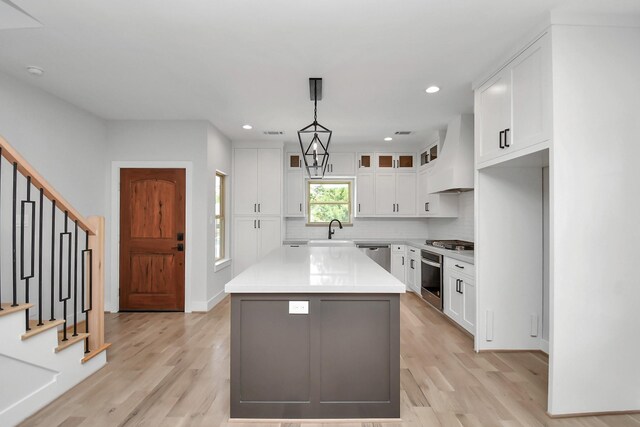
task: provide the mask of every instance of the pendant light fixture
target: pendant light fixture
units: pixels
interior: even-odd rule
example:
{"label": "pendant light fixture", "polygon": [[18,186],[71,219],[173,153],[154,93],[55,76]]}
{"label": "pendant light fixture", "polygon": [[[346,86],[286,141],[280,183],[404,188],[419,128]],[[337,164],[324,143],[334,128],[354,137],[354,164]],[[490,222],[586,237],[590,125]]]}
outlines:
{"label": "pendant light fixture", "polygon": [[303,159],[310,178],[323,178],[329,162],[329,154],[328,150],[332,134],[332,131],[318,123],[317,118],[317,102],[322,99],[322,78],[309,78],[310,98],[314,103],[314,119],[311,124],[301,129],[297,132]]}

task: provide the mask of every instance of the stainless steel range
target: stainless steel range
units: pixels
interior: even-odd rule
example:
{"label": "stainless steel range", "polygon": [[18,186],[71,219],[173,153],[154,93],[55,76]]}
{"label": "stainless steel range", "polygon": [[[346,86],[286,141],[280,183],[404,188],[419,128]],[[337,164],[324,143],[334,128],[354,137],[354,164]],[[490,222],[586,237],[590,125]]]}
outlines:
{"label": "stainless steel range", "polygon": [[[443,256],[428,250],[421,250],[421,294],[424,299],[439,310],[443,310]],[[462,241],[458,240],[427,240],[426,244],[430,246],[451,250],[463,251],[464,250],[473,250],[474,246],[473,242]]]}

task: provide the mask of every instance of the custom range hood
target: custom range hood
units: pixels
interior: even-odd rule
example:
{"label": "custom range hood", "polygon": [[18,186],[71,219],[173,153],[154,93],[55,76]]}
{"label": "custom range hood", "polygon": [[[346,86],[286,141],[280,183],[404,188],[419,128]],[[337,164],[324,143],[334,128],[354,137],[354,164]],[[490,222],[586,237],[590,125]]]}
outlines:
{"label": "custom range hood", "polygon": [[439,156],[433,167],[433,171],[427,182],[427,193],[456,193],[474,190],[474,143],[473,139],[474,133],[474,118],[471,114],[458,116],[449,123],[445,139]]}

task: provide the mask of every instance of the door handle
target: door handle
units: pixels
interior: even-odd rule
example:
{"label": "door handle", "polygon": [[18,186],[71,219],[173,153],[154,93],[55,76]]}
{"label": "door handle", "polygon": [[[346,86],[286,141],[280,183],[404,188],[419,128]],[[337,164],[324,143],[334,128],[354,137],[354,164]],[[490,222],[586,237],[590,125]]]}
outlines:
{"label": "door handle", "polygon": [[503,136],[505,133],[504,129],[503,131],[500,131],[499,136],[499,145],[500,149],[504,149],[505,147],[503,143]]}
{"label": "door handle", "polygon": [[505,148],[511,147],[510,146],[510,144],[508,142],[508,132],[511,130],[508,128],[504,130],[504,142]]}
{"label": "door handle", "polygon": [[184,233],[182,232],[178,232],[177,235],[177,241],[182,242],[180,241],[184,241]]}
{"label": "door handle", "polygon": [[181,243],[180,242],[177,246],[172,248],[173,249],[178,249],[176,250],[180,252],[184,251],[184,245]]}

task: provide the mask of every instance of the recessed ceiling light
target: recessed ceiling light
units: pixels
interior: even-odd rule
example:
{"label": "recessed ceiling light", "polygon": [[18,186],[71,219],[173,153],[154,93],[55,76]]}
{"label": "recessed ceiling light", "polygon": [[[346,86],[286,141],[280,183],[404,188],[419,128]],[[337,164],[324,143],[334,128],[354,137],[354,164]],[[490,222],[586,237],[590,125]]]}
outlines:
{"label": "recessed ceiling light", "polygon": [[385,136],[384,141],[392,141],[393,138],[391,137],[386,137]]}
{"label": "recessed ceiling light", "polygon": [[44,70],[42,68],[35,66],[27,66],[26,68],[29,73],[35,76],[41,76],[44,74]]}
{"label": "recessed ceiling light", "polygon": [[426,89],[426,93],[431,94],[437,93],[440,89],[438,86],[431,86]]}
{"label": "recessed ceiling light", "polygon": [[250,126],[252,125],[246,124],[241,127],[246,130],[250,130],[254,127]]}

